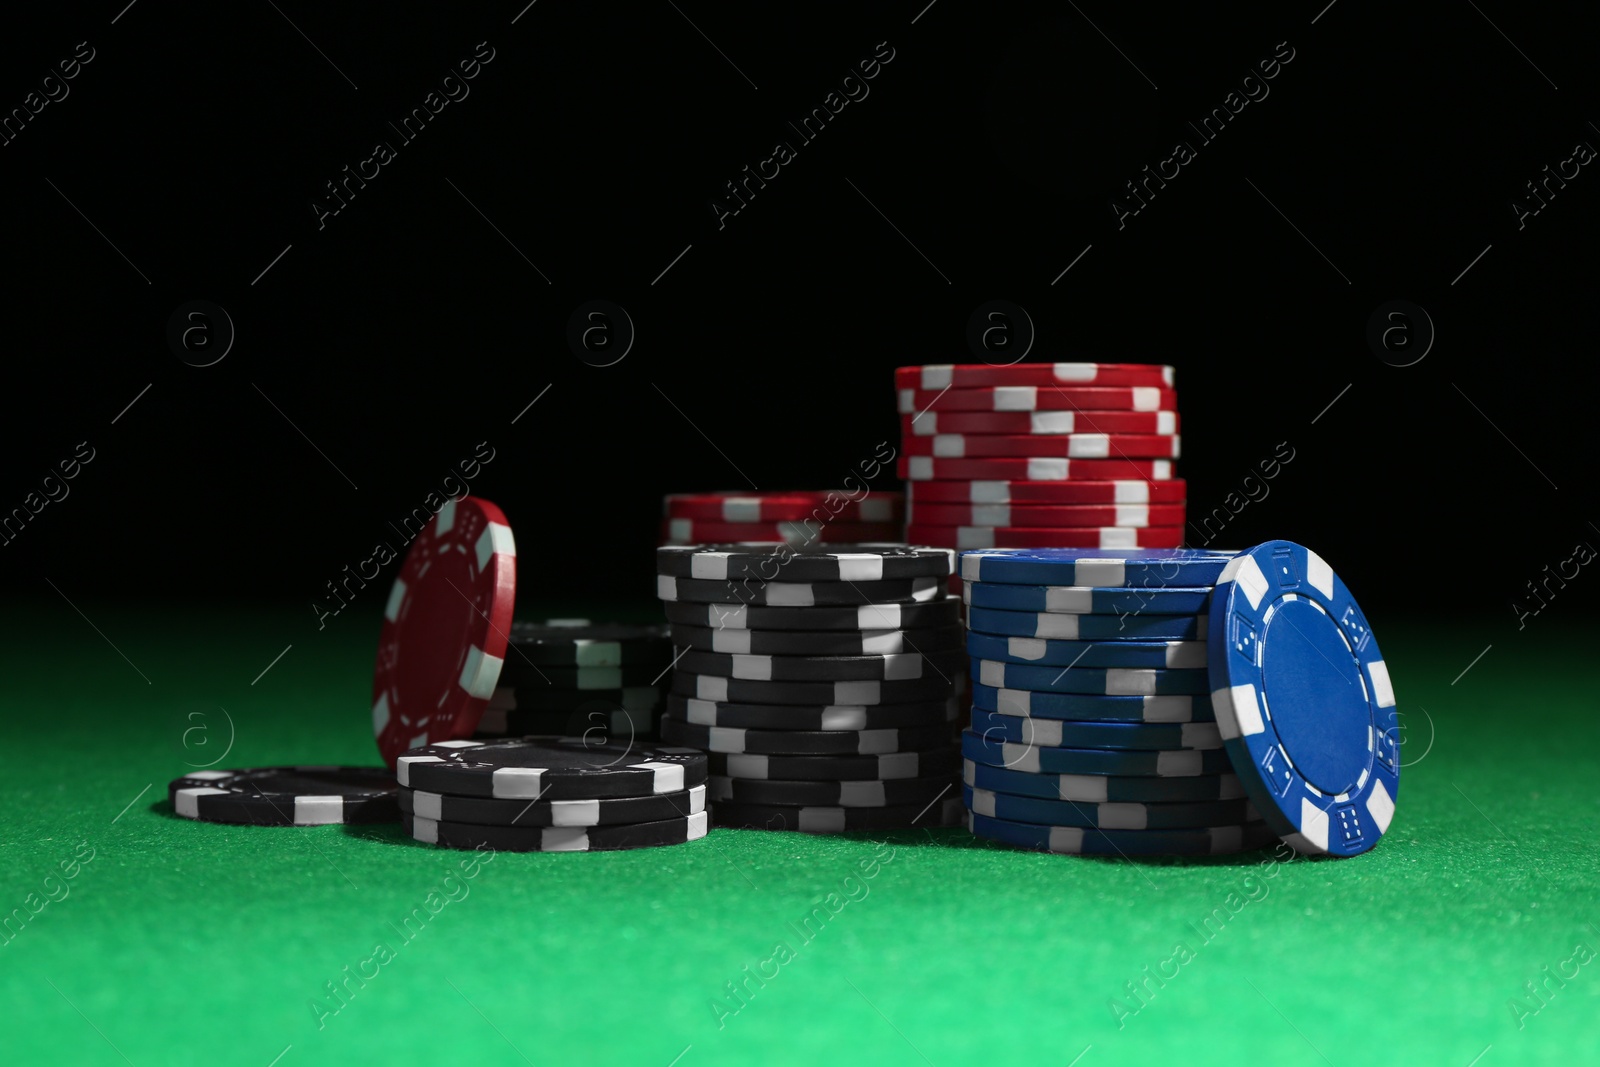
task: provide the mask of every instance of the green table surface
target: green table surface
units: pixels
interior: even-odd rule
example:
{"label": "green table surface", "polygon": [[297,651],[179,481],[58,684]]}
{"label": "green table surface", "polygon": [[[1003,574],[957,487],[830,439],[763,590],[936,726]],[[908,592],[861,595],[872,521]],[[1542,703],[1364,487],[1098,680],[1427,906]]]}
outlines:
{"label": "green table surface", "polygon": [[984,844],[960,830],[832,837],[722,830],[684,846],[611,854],[500,855],[468,872],[469,855],[415,844],[394,827],[247,828],[193,823],[170,813],[165,784],[194,764],[375,763],[367,700],[377,620],[347,613],[320,632],[299,612],[80,604],[81,614],[61,602],[12,608],[0,622],[5,661],[1,910],[11,917],[0,947],[0,1063],[255,1065],[384,1063],[827,1064],[1150,1064],[1158,1054],[1186,1064],[1499,1064],[1600,1062],[1600,874],[1595,845],[1600,771],[1600,701],[1588,676],[1596,635],[1551,624],[1517,633],[1500,621],[1377,625],[1406,721],[1405,768],[1396,821],[1375,851],[1350,861],[1312,861],[1286,854],[1136,862],[1032,854]]}

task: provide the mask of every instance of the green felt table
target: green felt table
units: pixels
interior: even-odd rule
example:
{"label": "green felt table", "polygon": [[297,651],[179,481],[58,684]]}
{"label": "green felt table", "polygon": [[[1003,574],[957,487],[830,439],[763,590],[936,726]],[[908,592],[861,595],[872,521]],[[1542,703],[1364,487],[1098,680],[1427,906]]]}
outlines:
{"label": "green felt table", "polygon": [[982,844],[960,830],[832,837],[720,829],[689,845],[611,854],[500,855],[468,872],[466,854],[410,843],[396,827],[247,828],[193,823],[170,813],[166,781],[229,750],[219,766],[376,762],[367,707],[377,620],[349,613],[319,632],[303,613],[81,604],[81,615],[60,603],[16,606],[4,617],[5,709],[0,771],[5,807],[0,909],[12,917],[0,947],[0,1060],[6,1063],[270,1065],[379,1063],[866,1064],[1149,1064],[1159,1055],[1186,1064],[1500,1064],[1600,1061],[1600,869],[1595,848],[1600,740],[1591,633],[1490,624],[1377,624],[1408,728],[1397,818],[1377,849],[1351,861],[1314,861],[1278,854],[1141,862],[1041,855]]}

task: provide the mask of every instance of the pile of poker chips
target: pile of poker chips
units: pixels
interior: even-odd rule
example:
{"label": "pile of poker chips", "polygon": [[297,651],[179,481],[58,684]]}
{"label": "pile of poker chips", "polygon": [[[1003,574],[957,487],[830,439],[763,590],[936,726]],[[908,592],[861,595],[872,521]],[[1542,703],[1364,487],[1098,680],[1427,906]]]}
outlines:
{"label": "pile of poker chips", "polygon": [[472,735],[480,739],[534,734],[616,739],[654,739],[664,704],[666,678],[673,655],[666,626],[592,622],[586,619],[552,619],[541,623],[513,622],[498,684]]}
{"label": "pile of poker chips", "polygon": [[1259,847],[1279,837],[1303,853],[1349,855],[1371,848],[1390,824],[1398,785],[1395,702],[1387,670],[1358,606],[1320,556],[1290,542],[1270,542],[1244,553],[1181,549],[1164,551],[1000,550],[967,552],[961,557],[974,683],[970,729],[962,735],[964,795],[973,834],[1009,844],[1055,852],[1112,855],[1229,853]]}
{"label": "pile of poker chips", "polygon": [[662,545],[778,540],[789,544],[886,542],[898,540],[904,512],[904,496],[896,492],[870,492],[863,488],[858,494],[835,491],[720,492],[669,494],[663,500]]}
{"label": "pile of poker chips", "polygon": [[949,825],[961,812],[955,796],[955,679],[963,661],[958,601],[944,593],[954,558],[950,550],[892,544],[862,544],[797,547],[771,542],[662,547],[657,550],[658,588],[678,651],[661,737],[665,741],[709,752],[712,819],[720,826],[829,832]]}
{"label": "pile of poker chips", "polygon": [[529,737],[445,742],[408,751],[397,762],[399,818],[406,832],[420,842],[462,849],[490,848],[499,851],[606,851],[678,844],[704,837],[708,827],[705,806],[707,759],[703,753],[680,748],[642,747],[634,743],[600,743],[581,738]]}
{"label": "pile of poker chips", "polygon": [[1185,484],[1171,476],[1180,445],[1172,367],[1159,364],[1023,363],[1006,366],[942,365],[900,367],[896,373],[903,451],[897,473],[908,480],[907,541],[966,549],[996,547],[1073,547],[1096,548],[1175,547],[1183,543]]}

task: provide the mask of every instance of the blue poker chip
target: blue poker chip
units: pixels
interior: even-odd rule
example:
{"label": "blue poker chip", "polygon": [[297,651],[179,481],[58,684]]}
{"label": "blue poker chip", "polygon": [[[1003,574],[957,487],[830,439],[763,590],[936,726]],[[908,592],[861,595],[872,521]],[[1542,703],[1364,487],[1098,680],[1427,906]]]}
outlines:
{"label": "blue poker chip", "polygon": [[1069,641],[1015,636],[1005,637],[969,632],[967,636],[967,652],[974,657],[1004,662],[1069,667],[1133,667],[1193,669],[1205,669],[1207,664],[1207,644],[1201,641],[1136,642],[1132,641]]}
{"label": "blue poker chip", "polygon": [[959,562],[961,578],[971,581],[1067,586],[1211,587],[1236,552],[1194,548],[1127,550],[1048,549],[985,549],[962,552]]}
{"label": "blue poker chip", "polygon": [[963,781],[967,786],[999,793],[1087,803],[1110,803],[1193,802],[1242,798],[1246,795],[1238,778],[1232,774],[1164,778],[1063,774],[1039,774],[986,765],[963,760]]}
{"label": "blue poker chip", "polygon": [[1017,611],[970,606],[967,613],[969,630],[989,634],[1067,640],[1205,640],[1208,615],[1110,614],[1083,614]]}
{"label": "blue poker chip", "polygon": [[1210,700],[1202,696],[1179,695],[1133,696],[1040,692],[972,684],[973,707],[1008,715],[1087,721],[1167,723],[1213,722],[1214,715]]}
{"label": "blue poker chip", "polygon": [[1202,669],[1091,668],[1075,667],[1035,666],[990,660],[972,659],[970,663],[971,678],[978,683],[991,686],[1045,692],[1084,693],[1137,696],[1177,694],[1202,695],[1210,690],[1207,671]]}
{"label": "blue poker chip", "polygon": [[1211,609],[1210,669],[1214,710],[1228,752],[1247,792],[1265,820],[1290,846],[1305,854],[1356,855],[1373,847],[1392,823],[1398,790],[1397,708],[1389,673],[1367,620],[1341,580],[1318,554],[1289,541],[1270,541],[1241,554],[1221,573]]}
{"label": "blue poker chip", "polygon": [[995,735],[986,736],[969,729],[962,732],[961,749],[963,757],[976,763],[1039,774],[1073,774],[1145,777],[1180,777],[1223,773],[1231,769],[1227,753],[1223,749],[1205,750],[1185,749],[1150,751],[1087,749],[1040,746],[1009,742]]}
{"label": "blue poker chip", "polygon": [[1107,830],[1146,830],[1203,828],[1261,821],[1246,798],[1178,803],[1146,803],[1124,802],[1091,803],[1006,794],[963,785],[962,799],[968,810],[978,815],[1026,823]]}
{"label": "blue poker chip", "polygon": [[1149,615],[1194,615],[1206,612],[1210,601],[1211,587],[1135,588],[969,582],[964,585],[963,599],[969,606],[1014,611],[1129,617]]}
{"label": "blue poker chip", "polygon": [[1056,853],[1113,856],[1154,855],[1205,855],[1228,854],[1265,847],[1274,841],[1272,831],[1262,822],[1188,830],[1098,830],[1018,822],[968,813],[969,831],[976,836],[1019,847]]}
{"label": "blue poker chip", "polygon": [[1068,720],[1007,715],[974,707],[971,714],[971,728],[990,740],[1001,740],[1035,746],[1127,750],[1222,749],[1223,743],[1217,725],[1213,723],[1176,723],[1076,722]]}

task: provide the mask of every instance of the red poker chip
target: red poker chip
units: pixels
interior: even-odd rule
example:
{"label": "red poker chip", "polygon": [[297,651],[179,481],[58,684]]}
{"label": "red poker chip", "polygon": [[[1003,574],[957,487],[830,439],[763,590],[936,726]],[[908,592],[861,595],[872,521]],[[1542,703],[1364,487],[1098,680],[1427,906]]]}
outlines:
{"label": "red poker chip", "polygon": [[983,435],[943,434],[935,436],[914,436],[902,441],[906,455],[950,458],[968,458],[1058,456],[1083,459],[1134,458],[1179,458],[1180,438],[1176,435],[1075,433],[1051,436],[1037,435]]}
{"label": "red poker chip", "polygon": [[1036,362],[1005,365],[931,365],[900,367],[895,370],[896,387],[935,391],[953,386],[959,388],[1030,385],[1039,386],[1173,386],[1175,373],[1171,365],[1083,363],[1043,363]]}
{"label": "red poker chip", "polygon": [[898,523],[796,522],[727,523],[681,518],[663,520],[661,531],[663,545],[674,545],[709,543],[760,542],[785,542],[792,545],[802,545],[810,543],[860,543],[879,542],[900,543],[902,530]]}
{"label": "red poker chip", "polygon": [[858,522],[898,522],[903,516],[904,496],[897,492],[873,492],[858,501],[836,491],[786,491],[766,493],[727,492],[667,495],[663,501],[663,513],[666,518],[683,518],[733,523],[769,522],[806,520]]}
{"label": "red poker chip", "polygon": [[1055,527],[943,526],[914,524],[908,527],[907,536],[911,542],[961,550],[985,548],[1175,548],[1184,545],[1183,526],[1173,526],[1138,528],[1114,527]]}
{"label": "red poker chip", "polygon": [[512,532],[501,510],[488,500],[468,497],[446,503],[412,543],[390,592],[380,636],[373,688],[373,727],[379,750],[391,768],[399,755],[412,748],[470,736],[494,692],[508,645],[516,587],[516,554]]}
{"label": "red poker chip", "polygon": [[1053,435],[1076,433],[1093,433],[1172,434],[1180,431],[1179,415],[1172,411],[1090,411],[1070,410],[965,412],[959,411],[926,411],[918,415],[901,415],[903,437],[930,436],[947,433],[970,434]]}
{"label": "red poker chip", "polygon": [[1122,480],[1051,482],[1016,480],[982,480],[918,481],[911,484],[909,497],[913,511],[919,503],[1071,505],[1150,503],[1154,504],[1183,503],[1186,498],[1186,482],[1181,478],[1160,481]]}
{"label": "red poker chip", "polygon": [[1144,504],[1078,505],[1056,506],[997,504],[947,504],[923,503],[914,506],[910,517],[913,525],[1071,528],[1110,526],[1119,527],[1182,526],[1186,520],[1186,508],[1183,503],[1150,505]]}
{"label": "red poker chip", "polygon": [[1055,410],[1156,412],[1176,410],[1175,390],[1155,387],[1098,387],[1016,386],[963,389],[956,388],[940,391],[900,389],[898,395],[898,410],[901,415],[915,415],[930,410],[938,412],[951,411],[989,412]]}
{"label": "red poker chip", "polygon": [[925,456],[901,456],[897,461],[897,476],[913,481],[994,479],[1003,480],[1049,481],[1127,479],[1166,480],[1171,479],[1171,459],[1072,459],[1061,457],[998,458],[957,459]]}

